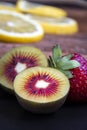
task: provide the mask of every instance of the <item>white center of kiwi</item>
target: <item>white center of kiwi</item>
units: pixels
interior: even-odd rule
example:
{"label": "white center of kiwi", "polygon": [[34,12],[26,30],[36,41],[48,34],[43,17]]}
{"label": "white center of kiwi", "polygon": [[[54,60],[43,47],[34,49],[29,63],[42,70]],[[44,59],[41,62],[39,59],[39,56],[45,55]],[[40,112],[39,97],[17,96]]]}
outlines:
{"label": "white center of kiwi", "polygon": [[15,71],[18,73],[22,72],[25,68],[26,70],[26,64],[25,64],[18,62],[16,66],[15,67]]}
{"label": "white center of kiwi", "polygon": [[47,88],[50,83],[47,82],[43,80],[38,80],[35,85],[36,88],[45,88],[43,89]]}

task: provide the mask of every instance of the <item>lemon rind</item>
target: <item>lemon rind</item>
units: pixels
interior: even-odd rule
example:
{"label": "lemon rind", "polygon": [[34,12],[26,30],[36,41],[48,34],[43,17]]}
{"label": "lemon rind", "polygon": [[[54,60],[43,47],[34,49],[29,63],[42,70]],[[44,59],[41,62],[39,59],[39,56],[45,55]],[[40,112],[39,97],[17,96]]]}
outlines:
{"label": "lemon rind", "polygon": [[[24,2],[25,2],[29,3],[29,2],[26,1],[27,0],[18,0],[16,4],[16,6],[17,10],[23,13],[27,13],[31,14],[29,13],[36,15],[45,16],[58,18],[59,17],[63,17],[67,16],[67,13],[64,9],[55,7],[53,6],[43,5],[39,4],[38,5],[39,6],[32,7],[34,8],[30,8],[28,9],[24,8]],[[31,4],[36,4],[37,6],[37,4],[35,3],[30,2],[30,3],[33,3]],[[49,14],[48,12],[49,10]]]}

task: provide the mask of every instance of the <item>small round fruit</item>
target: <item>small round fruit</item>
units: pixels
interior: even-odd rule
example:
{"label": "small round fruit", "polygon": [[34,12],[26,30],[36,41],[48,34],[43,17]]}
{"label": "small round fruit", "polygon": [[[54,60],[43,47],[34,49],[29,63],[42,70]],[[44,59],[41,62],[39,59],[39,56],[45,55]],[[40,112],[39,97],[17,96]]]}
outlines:
{"label": "small round fruit", "polygon": [[48,67],[34,67],[27,69],[22,72],[16,76],[15,80],[14,81],[14,90],[16,94],[18,100],[21,106],[27,110],[28,110],[34,113],[48,113],[53,112],[59,109],[63,104],[64,103],[70,88],[69,82],[66,76],[61,72],[55,69]]}
{"label": "small round fruit", "polygon": [[8,52],[3,56],[2,57],[0,60],[0,84],[6,88],[11,89],[9,90],[13,90],[13,82],[17,74],[24,70],[24,69],[36,66],[44,66],[44,67],[48,66],[47,58],[46,57],[42,52],[41,50],[32,46],[21,46],[19,47],[13,48],[12,50]]}

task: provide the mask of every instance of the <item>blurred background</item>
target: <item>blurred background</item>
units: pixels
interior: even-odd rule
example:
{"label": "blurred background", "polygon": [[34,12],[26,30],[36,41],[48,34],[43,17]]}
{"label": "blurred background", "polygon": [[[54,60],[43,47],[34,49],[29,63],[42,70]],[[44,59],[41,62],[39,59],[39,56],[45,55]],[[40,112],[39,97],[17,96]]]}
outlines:
{"label": "blurred background", "polygon": [[[72,5],[71,4],[75,6],[78,5],[76,6],[81,6],[82,8],[82,6],[87,8],[87,0],[26,0],[28,1],[40,3],[48,4],[52,4],[53,6],[53,4],[58,5],[56,4],[66,5],[64,4],[68,5]],[[0,1],[4,1],[2,2],[6,1],[10,2],[8,1],[12,2],[10,1],[15,2],[18,0],[0,0]]]}

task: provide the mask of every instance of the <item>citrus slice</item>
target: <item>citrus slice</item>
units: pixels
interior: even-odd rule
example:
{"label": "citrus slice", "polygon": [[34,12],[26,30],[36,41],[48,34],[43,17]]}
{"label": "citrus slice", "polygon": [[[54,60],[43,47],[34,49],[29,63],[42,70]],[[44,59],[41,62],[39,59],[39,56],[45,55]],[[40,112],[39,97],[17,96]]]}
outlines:
{"label": "citrus slice", "polygon": [[35,15],[29,15],[28,13],[28,17],[32,19],[36,20],[41,24],[43,28],[45,33],[52,34],[72,34],[77,32],[78,30],[78,24],[76,20],[66,17],[58,18],[51,18]]}
{"label": "citrus slice", "polygon": [[46,16],[51,17],[62,17],[67,15],[66,11],[60,8],[55,7],[53,6],[43,5],[35,3],[30,2],[25,0],[18,0],[17,4],[16,5],[17,9],[22,12],[26,13],[30,13],[36,15]]}
{"label": "citrus slice", "polygon": [[8,2],[0,2],[0,10],[5,10],[3,9],[13,11],[17,11],[16,7],[14,7],[16,6]]}
{"label": "citrus slice", "polygon": [[20,43],[34,42],[38,41],[42,39],[44,32],[43,34],[43,30],[41,26],[41,25],[34,20],[32,20],[22,14],[16,12],[4,10],[0,10],[0,40],[10,42],[22,42]]}

